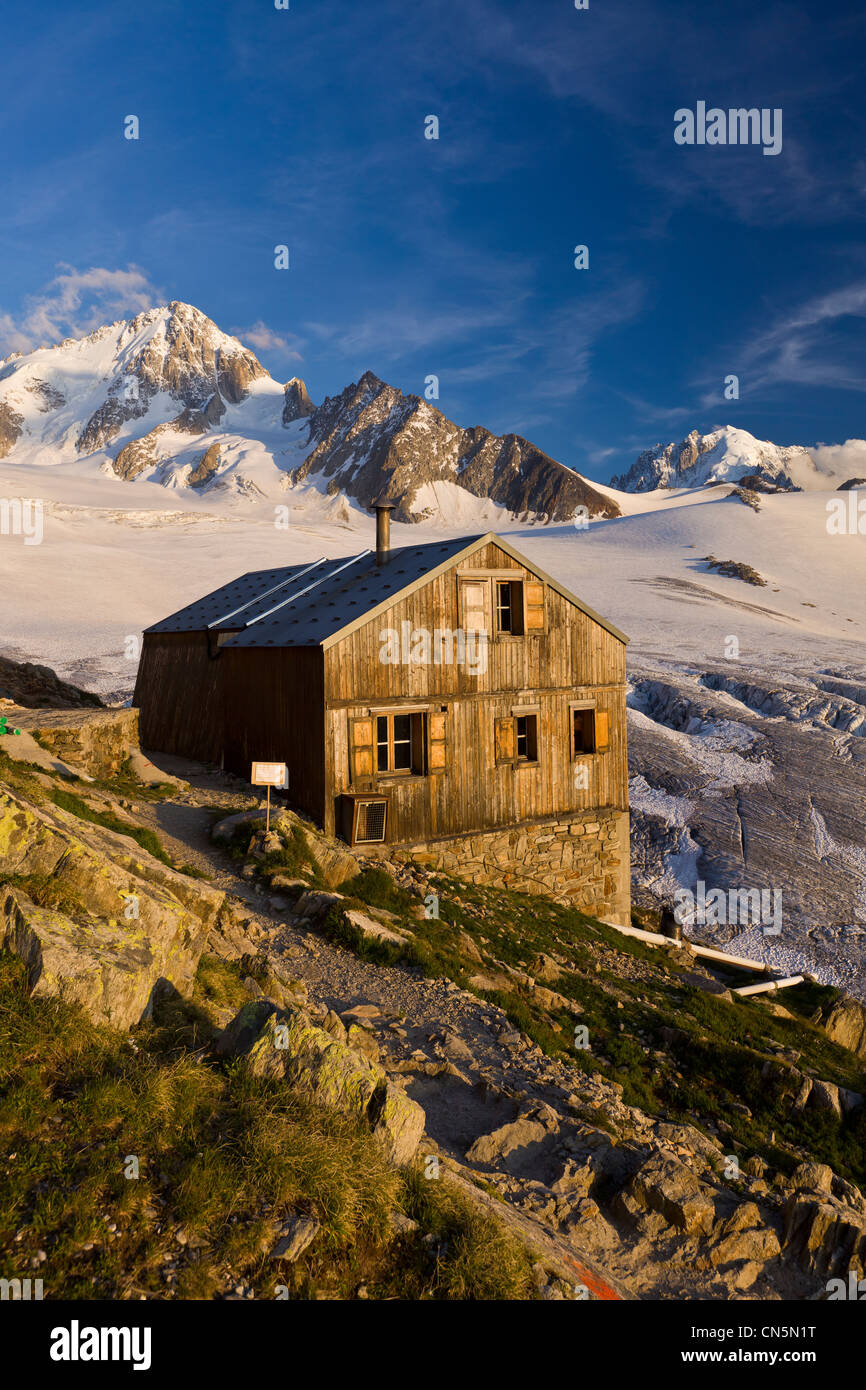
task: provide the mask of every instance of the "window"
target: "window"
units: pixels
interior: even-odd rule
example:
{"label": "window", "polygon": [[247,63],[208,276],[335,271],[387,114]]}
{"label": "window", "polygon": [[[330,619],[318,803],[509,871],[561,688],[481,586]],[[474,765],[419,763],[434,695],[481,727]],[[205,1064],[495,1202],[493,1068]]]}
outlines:
{"label": "window", "polygon": [[408,775],[423,775],[426,770],[426,739],[427,715],[423,711],[378,715],[375,720],[376,732],[376,769],[378,773],[388,773]]}
{"label": "window", "polygon": [[573,718],[573,752],[575,756],[593,752],[595,744],[594,734],[595,712],[592,708],[576,708],[572,710]]}
{"label": "window", "polygon": [[610,717],[606,711],[597,710],[594,704],[583,703],[570,706],[571,724],[572,756],[577,757],[607,751],[610,741]]}
{"label": "window", "polygon": [[494,732],[495,760],[497,764],[537,763],[538,759],[538,715],[536,711],[524,714],[516,713],[509,716],[496,719]]}
{"label": "window", "polygon": [[496,584],[497,614],[497,629],[499,633],[517,636],[524,634],[524,614],[523,585],[522,581],[498,580]]}
{"label": "window", "polygon": [[515,720],[515,745],[517,761],[537,762],[537,715],[527,715],[525,716],[517,716]]}
{"label": "window", "polygon": [[460,595],[460,613],[463,629],[467,632],[489,632],[488,608],[489,594],[489,582],[483,579],[460,581],[459,589]]}

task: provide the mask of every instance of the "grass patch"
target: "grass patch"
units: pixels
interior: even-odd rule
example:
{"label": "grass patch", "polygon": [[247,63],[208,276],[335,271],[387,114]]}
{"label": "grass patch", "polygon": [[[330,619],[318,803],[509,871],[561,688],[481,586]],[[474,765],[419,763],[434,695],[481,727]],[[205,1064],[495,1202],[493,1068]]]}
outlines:
{"label": "grass patch", "polygon": [[[792,1073],[781,1054],[787,1050],[798,1069],[857,1092],[866,1093],[866,1070],[859,1059],[834,1043],[811,1021],[817,1008],[831,1003],[837,991],[808,983],[785,991],[784,1001],[797,1018],[776,1018],[757,999],[739,998],[734,1004],[694,987],[685,977],[696,965],[690,957],[628,937],[574,909],[545,898],[467,882],[437,873],[430,882],[439,899],[439,916],[422,921],[403,913],[402,921],[413,937],[404,945],[369,941],[334,907],[324,922],[323,934],[376,964],[413,966],[426,975],[448,977],[465,989],[472,976],[495,968],[496,961],[532,974],[533,962],[541,952],[565,962],[550,989],[574,1005],[575,1012],[558,1002],[542,1006],[533,991],[516,982],[512,988],[474,991],[503,1010],[510,1022],[547,1054],[568,1062],[576,1071],[599,1072],[622,1086],[624,1102],[668,1121],[693,1124],[709,1133],[718,1124],[726,1143],[762,1157],[775,1168],[791,1168],[806,1153],[859,1184],[866,1184],[866,1108],[844,1118],[793,1109]],[[405,905],[380,878],[370,880],[366,871],[345,885],[358,895],[346,902],[400,911]],[[589,1048],[575,1047],[575,1024],[588,1028]],[[467,947],[467,938],[486,958],[479,964]]]}
{"label": "grass patch", "polygon": [[97,811],[75,794],[63,789],[52,789],[48,794],[48,799],[60,808],[87,822],[96,824],[132,839],[155,858],[174,868],[172,860],[164,849],[155,833],[148,828],[138,827],[122,819],[110,811]]}
{"label": "grass patch", "polygon": [[339,891],[345,895],[356,899],[365,905],[403,915],[418,903],[418,899],[400,887],[389,873],[379,868],[365,867],[357,874],[340,885]]}
{"label": "grass patch", "polygon": [[34,873],[27,875],[8,875],[4,877],[3,884],[13,889],[18,889],[40,907],[58,912],[74,919],[90,916],[90,907],[81,894],[76,888],[55,875]]}
{"label": "grass patch", "polygon": [[[282,1082],[252,1077],[238,1064],[217,1064],[189,1051],[170,1007],[131,1035],[95,1025],[76,1007],[58,999],[27,997],[21,963],[2,953],[0,960],[0,1256],[6,1277],[40,1275],[49,1299],[220,1298],[240,1283],[261,1299],[274,1298],[281,1283],[292,1297],[352,1298],[362,1282],[372,1297],[480,1299],[531,1296],[528,1259],[491,1221],[423,1177],[391,1168],[379,1143],[356,1122],[314,1104]],[[296,1214],[314,1215],[322,1227],[313,1245],[294,1266],[281,1265],[269,1258],[280,1222]],[[211,960],[200,973],[201,990],[213,997],[232,992],[223,972]],[[394,1241],[388,1213],[402,1209],[422,1226],[417,1234]],[[190,1016],[189,1000],[177,1006]]]}

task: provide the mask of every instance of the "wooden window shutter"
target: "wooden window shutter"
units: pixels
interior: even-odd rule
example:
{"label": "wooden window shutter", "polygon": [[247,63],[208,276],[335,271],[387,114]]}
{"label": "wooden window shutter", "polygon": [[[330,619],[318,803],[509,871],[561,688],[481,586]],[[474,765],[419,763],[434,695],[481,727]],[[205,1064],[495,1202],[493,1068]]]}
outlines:
{"label": "wooden window shutter", "polygon": [[495,719],[495,763],[513,762],[515,758],[515,726],[513,716]]}
{"label": "wooden window shutter", "polygon": [[373,718],[368,717],[350,719],[351,776],[353,781],[374,776],[374,764]]}
{"label": "wooden window shutter", "polygon": [[541,581],[529,580],[525,585],[526,619],[526,633],[531,634],[543,631],[545,626],[544,591],[544,585]]}
{"label": "wooden window shutter", "polygon": [[430,713],[428,718],[429,740],[429,770],[431,774],[438,774],[444,772],[447,766],[447,714],[443,712]]}
{"label": "wooden window shutter", "polygon": [[608,750],[610,743],[610,716],[608,712],[604,711],[596,711],[595,718],[595,751],[599,752]]}
{"label": "wooden window shutter", "polygon": [[484,580],[460,581],[460,593],[462,613],[462,624],[465,631],[489,631],[488,607],[489,583]]}

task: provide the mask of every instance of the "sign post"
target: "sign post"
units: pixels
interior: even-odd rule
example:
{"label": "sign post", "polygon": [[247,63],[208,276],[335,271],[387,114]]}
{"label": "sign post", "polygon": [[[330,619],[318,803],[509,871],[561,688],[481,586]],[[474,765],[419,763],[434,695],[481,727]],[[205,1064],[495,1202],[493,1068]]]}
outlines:
{"label": "sign post", "polygon": [[266,818],[266,833],[269,833],[270,791],[272,786],[283,789],[288,788],[288,769],[286,763],[260,762],[252,762],[251,782],[253,786],[265,785],[267,789]]}

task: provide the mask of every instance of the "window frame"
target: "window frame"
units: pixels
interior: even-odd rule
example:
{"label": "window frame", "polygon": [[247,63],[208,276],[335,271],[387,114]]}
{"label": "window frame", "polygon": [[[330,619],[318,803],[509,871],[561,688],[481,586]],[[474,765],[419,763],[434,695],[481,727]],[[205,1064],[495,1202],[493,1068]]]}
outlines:
{"label": "window frame", "polygon": [[[465,604],[462,590],[465,584],[484,585],[485,628],[489,641],[510,641],[543,634],[546,627],[546,584],[533,573],[515,567],[458,571],[457,576],[459,625],[469,632],[465,619]],[[512,630],[503,629],[500,624],[499,585],[510,584],[510,609],[512,617]],[[532,605],[528,604],[530,587],[537,591],[538,601]],[[477,632],[483,629],[470,629]]]}
{"label": "window frame", "polygon": [[[596,699],[570,700],[568,707],[568,736],[571,753],[571,761],[575,762],[584,759],[602,755],[610,751],[610,716],[608,711],[599,709]],[[579,712],[588,713],[592,715],[591,728],[591,748],[577,750],[575,738],[575,715]],[[599,748],[598,724],[599,713],[607,720],[608,743]]]}
{"label": "window frame", "polygon": [[[494,766],[509,766],[515,769],[519,767],[538,767],[540,763],[539,753],[542,738],[541,719],[541,709],[539,705],[512,706],[508,714],[494,717]],[[512,751],[512,757],[498,757],[496,751],[499,738],[497,725],[509,721],[511,728],[508,741]],[[528,752],[526,756],[518,756],[518,724],[522,719],[533,720],[533,727],[531,731],[527,728]]]}
{"label": "window frame", "polygon": [[[537,765],[539,761],[538,754],[539,732],[539,716],[537,712],[527,712],[523,714],[517,714],[513,716],[515,722],[514,737],[515,763],[519,765]],[[525,738],[527,751],[522,757],[519,750],[521,737]],[[520,728],[521,722],[526,724],[526,731],[521,735]]]}
{"label": "window frame", "polygon": [[[494,575],[493,581],[495,588],[495,634],[497,638],[523,638],[526,632],[525,609],[525,583],[523,578],[512,579]],[[501,602],[500,590],[507,586],[509,591],[507,609],[511,626],[505,629],[501,622],[501,615],[506,606]]]}
{"label": "window frame", "polygon": [[[429,776],[429,706],[424,708],[406,707],[391,709],[371,709],[370,716],[373,723],[374,778],[379,781],[395,778],[421,778]],[[394,721],[402,717],[409,718],[409,765],[405,767],[394,767],[394,744],[405,744],[408,740],[395,738]],[[379,767],[379,751],[383,746],[387,749],[388,767]],[[386,720],[386,741],[379,738],[379,720]]]}

